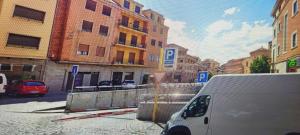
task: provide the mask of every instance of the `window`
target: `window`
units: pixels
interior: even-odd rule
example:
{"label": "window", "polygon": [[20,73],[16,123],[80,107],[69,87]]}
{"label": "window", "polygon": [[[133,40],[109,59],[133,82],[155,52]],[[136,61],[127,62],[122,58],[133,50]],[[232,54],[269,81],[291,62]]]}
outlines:
{"label": "window", "polygon": [[186,110],[187,117],[200,117],[205,115],[208,109],[211,97],[207,95],[202,95],[204,96],[201,96],[197,98],[187,107],[187,112]]}
{"label": "window", "polygon": [[163,34],[163,28],[160,29],[160,34]]}
{"label": "window", "polygon": [[[133,80],[134,78],[134,72],[127,72],[126,71],[124,80]],[[134,83],[134,81],[126,81],[126,83]]]}
{"label": "window", "polygon": [[163,44],[160,40],[159,43],[159,47],[162,48],[163,47],[162,43]]}
{"label": "window", "polygon": [[92,32],[93,26],[93,22],[91,22],[83,20],[82,29],[82,31],[88,32]]}
{"label": "window", "polygon": [[153,32],[156,32],[157,30],[157,26],[155,24],[153,27]]}
{"label": "window", "polygon": [[287,25],[288,21],[288,14],[285,14],[284,19],[284,29],[283,42],[283,51],[286,52],[286,51],[287,47],[286,49],[287,43],[287,27],[288,23]]}
{"label": "window", "polygon": [[80,55],[88,55],[89,53],[89,45],[86,45],[80,44],[78,48],[77,54]]}
{"label": "window", "polygon": [[159,16],[157,19],[158,24],[159,23],[160,23],[161,20]]}
{"label": "window", "polygon": [[23,66],[23,71],[32,72],[33,71],[33,67],[35,66],[26,64]]}
{"label": "window", "polygon": [[135,62],[135,53],[129,53],[129,57],[128,62],[130,64],[134,64]]}
{"label": "window", "polygon": [[297,47],[297,32],[294,32],[292,35],[292,37],[291,40],[292,38],[291,45],[292,43],[291,47],[293,48]]}
{"label": "window", "polygon": [[125,16],[122,16],[121,26],[122,25],[128,27],[129,17]]}
{"label": "window", "polygon": [[293,16],[297,14],[298,12],[298,0],[294,0],[293,7]]}
{"label": "window", "polygon": [[120,64],[123,64],[124,52],[125,51],[117,51],[117,55],[116,62]]}
{"label": "window", "polygon": [[130,2],[126,0],[124,0],[124,7],[128,9],[130,9]]}
{"label": "window", "polygon": [[137,46],[137,36],[132,35],[131,40],[131,46]]}
{"label": "window", "polygon": [[0,70],[3,71],[11,71],[12,70],[12,66],[9,64],[0,64]]}
{"label": "window", "polygon": [[105,36],[109,35],[108,34],[109,27],[107,26],[100,25],[100,27],[99,34]]}
{"label": "window", "polygon": [[133,24],[133,28],[136,30],[139,30],[139,23],[140,25],[139,21],[137,21],[135,20]]}
{"label": "window", "polygon": [[281,25],[282,24],[278,23],[278,32],[277,30],[278,34],[281,30]]}
{"label": "window", "polygon": [[277,51],[277,56],[279,56],[281,52],[280,47],[278,44]]}
{"label": "window", "polygon": [[139,14],[140,14],[140,7],[138,6],[135,7],[135,12]]}
{"label": "window", "polygon": [[14,10],[13,15],[14,16],[22,17],[35,20],[39,21],[44,22],[45,15],[46,13],[42,11],[40,11],[33,9],[17,5],[16,5]]}
{"label": "window", "polygon": [[103,57],[105,56],[105,52],[106,48],[104,47],[99,47],[99,45],[96,49],[96,56]]}
{"label": "window", "polygon": [[156,40],[152,39],[151,41],[151,45],[155,46],[156,42]]}
{"label": "window", "polygon": [[3,84],[3,78],[4,77],[0,76],[0,84]]}
{"label": "window", "polygon": [[111,16],[111,8],[107,6],[104,5],[103,7],[102,14],[107,16]]}
{"label": "window", "polygon": [[89,10],[94,11],[96,10],[96,5],[97,3],[95,1],[91,0],[87,0],[86,3],[85,8]]}
{"label": "window", "polygon": [[12,45],[16,46],[27,47],[38,49],[39,47],[40,42],[40,38],[38,37],[27,36],[16,34],[9,33],[9,35],[7,43],[8,46]]}
{"label": "window", "polygon": [[154,20],[154,16],[151,12],[150,18],[153,20]]}
{"label": "window", "polygon": [[119,39],[119,44],[121,44],[125,45],[126,41],[126,33],[120,32]]}

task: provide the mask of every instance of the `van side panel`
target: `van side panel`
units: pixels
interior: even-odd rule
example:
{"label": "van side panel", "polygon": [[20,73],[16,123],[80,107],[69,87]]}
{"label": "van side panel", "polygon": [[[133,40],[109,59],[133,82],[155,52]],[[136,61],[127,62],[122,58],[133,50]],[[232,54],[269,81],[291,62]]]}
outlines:
{"label": "van side panel", "polygon": [[276,94],[246,94],[238,95],[232,94],[216,94],[215,97],[212,115],[211,120],[211,126],[213,135],[275,135],[284,135],[288,133],[295,132],[300,132],[300,94],[291,93],[287,94],[280,95]]}

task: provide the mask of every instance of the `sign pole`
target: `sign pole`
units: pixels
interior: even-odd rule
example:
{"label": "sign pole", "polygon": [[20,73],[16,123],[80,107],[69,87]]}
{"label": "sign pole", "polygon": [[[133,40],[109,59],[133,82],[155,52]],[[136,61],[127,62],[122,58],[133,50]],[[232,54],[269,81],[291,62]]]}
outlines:
{"label": "sign pole", "polygon": [[72,93],[73,93],[75,80],[76,76],[77,75],[73,75],[72,85],[71,92]]}
{"label": "sign pole", "polygon": [[78,73],[79,69],[79,65],[73,65],[71,70],[72,72],[73,78],[72,82],[71,93],[73,93],[74,89],[75,82],[76,76]]}

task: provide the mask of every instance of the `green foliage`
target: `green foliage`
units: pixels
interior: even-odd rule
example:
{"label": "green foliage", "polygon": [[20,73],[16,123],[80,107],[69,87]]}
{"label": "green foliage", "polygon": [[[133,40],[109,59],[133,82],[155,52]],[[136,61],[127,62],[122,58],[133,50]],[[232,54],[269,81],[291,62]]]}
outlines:
{"label": "green foliage", "polygon": [[263,57],[259,57],[255,59],[252,63],[250,67],[251,73],[270,73],[270,66],[269,59],[268,57],[262,56]]}

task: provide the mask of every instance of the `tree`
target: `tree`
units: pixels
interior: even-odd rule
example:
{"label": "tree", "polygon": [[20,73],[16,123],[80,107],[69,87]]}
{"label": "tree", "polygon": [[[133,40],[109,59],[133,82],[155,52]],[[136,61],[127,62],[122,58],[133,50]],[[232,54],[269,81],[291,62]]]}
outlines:
{"label": "tree", "polygon": [[270,67],[269,58],[265,56],[261,56],[263,57],[259,57],[255,59],[252,63],[250,67],[251,73],[270,73]]}

